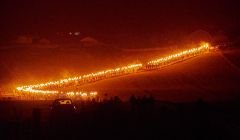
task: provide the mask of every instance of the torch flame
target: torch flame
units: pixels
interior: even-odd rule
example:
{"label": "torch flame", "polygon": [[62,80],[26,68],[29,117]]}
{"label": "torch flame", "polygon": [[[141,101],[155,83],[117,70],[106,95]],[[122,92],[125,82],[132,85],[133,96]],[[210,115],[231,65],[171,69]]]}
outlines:
{"label": "torch flame", "polygon": [[[55,94],[59,93],[59,91],[51,90],[45,90],[45,89],[50,87],[51,86],[59,86],[73,82],[80,82],[85,83],[90,81],[91,82],[112,77],[113,76],[122,76],[120,75],[135,73],[143,69],[151,69],[151,66],[156,66],[167,63],[172,62],[179,61],[183,60],[184,57],[188,58],[201,54],[205,52],[208,52],[209,48],[209,44],[208,43],[204,43],[198,47],[182,51],[178,53],[174,54],[154,60],[148,62],[145,65],[141,63],[127,65],[127,66],[117,68],[113,69],[109,69],[107,70],[94,73],[92,73],[80,76],[72,77],[55,81],[50,81],[50,82],[33,85],[24,86],[18,87],[16,87],[16,90],[20,92],[38,93],[45,94]],[[66,94],[70,96],[75,95],[80,95],[83,97],[89,96],[88,95],[87,93],[77,92],[76,93],[72,92],[67,92]],[[91,96],[96,96],[98,92],[90,92],[89,95]]]}

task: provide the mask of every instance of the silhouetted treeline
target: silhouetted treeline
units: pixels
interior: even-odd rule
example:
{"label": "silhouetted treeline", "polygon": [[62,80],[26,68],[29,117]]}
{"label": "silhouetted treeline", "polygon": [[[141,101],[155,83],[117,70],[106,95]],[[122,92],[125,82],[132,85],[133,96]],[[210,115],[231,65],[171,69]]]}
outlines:
{"label": "silhouetted treeline", "polygon": [[[95,99],[75,102],[75,105],[77,109],[74,114],[58,114],[59,119],[55,118],[51,120],[50,106],[52,102],[12,102],[0,102],[0,110],[2,114],[0,121],[0,125],[2,138],[11,139],[96,139],[165,139],[229,139],[236,139],[240,138],[238,132],[240,124],[240,115],[239,102],[219,103],[210,103],[200,99],[191,103],[170,103],[157,100],[152,96],[136,96],[132,95],[127,102],[121,100],[118,96],[110,97],[100,101]],[[3,118],[7,113],[10,118]],[[9,116],[9,111],[11,112]]]}

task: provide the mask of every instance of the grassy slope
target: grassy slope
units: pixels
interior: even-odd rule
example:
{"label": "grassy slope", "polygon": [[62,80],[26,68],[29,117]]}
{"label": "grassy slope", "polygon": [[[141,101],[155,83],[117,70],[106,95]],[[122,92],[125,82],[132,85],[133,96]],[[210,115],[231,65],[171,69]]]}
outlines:
{"label": "grassy slope", "polygon": [[[201,97],[210,100],[232,98],[239,92],[240,79],[238,66],[239,64],[239,51],[229,50],[222,52],[223,55],[217,54],[207,54],[167,68],[160,71],[154,71],[147,73],[141,73],[118,78],[101,81],[100,82],[84,86],[83,89],[96,90],[100,91],[100,93],[107,93],[113,95],[118,95],[125,98],[131,94],[139,95],[146,94],[152,94],[163,100],[179,101],[188,100],[192,100]],[[50,80],[62,78],[66,76],[77,75],[92,72],[130,63],[136,60],[144,61],[158,56],[165,53],[163,51],[135,52],[121,52],[117,50],[113,50],[110,54],[108,49],[100,48],[84,49],[74,48],[70,49],[60,48],[53,49],[49,48],[44,49],[38,48],[14,49],[4,51],[3,49],[0,56],[2,65],[8,68],[2,72],[0,83],[32,84]]]}
{"label": "grassy slope", "polygon": [[189,101],[194,100],[198,98],[203,98],[206,100],[223,100],[235,98],[240,91],[239,85],[240,81],[240,74],[238,70],[230,65],[219,53],[210,53],[172,66],[166,68],[158,71],[154,71],[146,73],[140,73],[112,79],[101,81],[96,83],[83,86],[80,88],[91,90],[96,90],[102,93],[107,93],[110,95],[117,95],[123,98],[125,98],[131,94],[140,95],[147,94],[151,94],[155,96],[160,100],[179,101]]}
{"label": "grassy slope", "polygon": [[83,48],[80,46],[62,46],[58,48],[37,48],[33,47],[17,48],[2,50],[0,50],[0,88],[2,84],[3,85],[13,84],[14,88],[17,85],[22,85],[35,84],[48,81],[56,80],[64,78],[98,71],[121,66],[131,63],[135,63],[139,61],[145,61],[158,56],[164,52],[162,51],[136,52],[123,52],[120,50],[113,49],[102,46]]}

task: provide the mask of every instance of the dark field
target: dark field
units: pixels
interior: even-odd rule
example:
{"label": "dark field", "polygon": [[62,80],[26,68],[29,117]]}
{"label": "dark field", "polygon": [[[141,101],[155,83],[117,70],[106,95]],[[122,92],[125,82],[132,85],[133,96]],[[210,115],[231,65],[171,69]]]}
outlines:
{"label": "dark field", "polygon": [[78,111],[72,115],[60,114],[57,118],[51,119],[50,109],[51,101],[1,101],[0,105],[1,117],[0,121],[1,135],[1,139],[84,139],[164,139],[239,139],[240,115],[240,106],[239,99],[231,102],[222,102],[210,103],[199,100],[195,102],[183,103],[175,103],[156,101],[153,100],[148,102],[143,99],[136,103],[130,102],[122,102],[117,99],[113,100],[107,100],[101,103],[93,102],[75,102]]}

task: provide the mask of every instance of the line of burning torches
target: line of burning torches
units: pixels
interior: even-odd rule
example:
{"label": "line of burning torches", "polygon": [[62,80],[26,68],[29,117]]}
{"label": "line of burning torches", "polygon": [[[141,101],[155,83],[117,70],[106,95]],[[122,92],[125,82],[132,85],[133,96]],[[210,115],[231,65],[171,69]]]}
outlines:
{"label": "line of burning torches", "polygon": [[[140,63],[128,65],[126,66],[113,69],[109,69],[107,70],[94,73],[88,74],[81,76],[64,79],[56,81],[53,81],[45,83],[33,85],[24,86],[18,87],[16,88],[18,92],[36,93],[41,94],[55,94],[62,93],[62,90],[61,92],[57,90],[45,90],[52,87],[59,88],[65,85],[73,84],[77,84],[80,85],[92,82],[95,82],[99,80],[106,79],[112,77],[120,76],[128,74],[135,73],[140,71],[157,69],[177,62],[182,61],[195,56],[199,55],[203,53],[208,52],[209,48],[209,43],[205,43],[199,46],[199,47],[186,50],[164,57],[154,60],[150,61],[145,64]],[[85,92],[69,91],[71,92],[64,92],[69,96],[73,96],[77,95],[85,97],[86,96],[92,97],[97,96],[97,91]]]}

